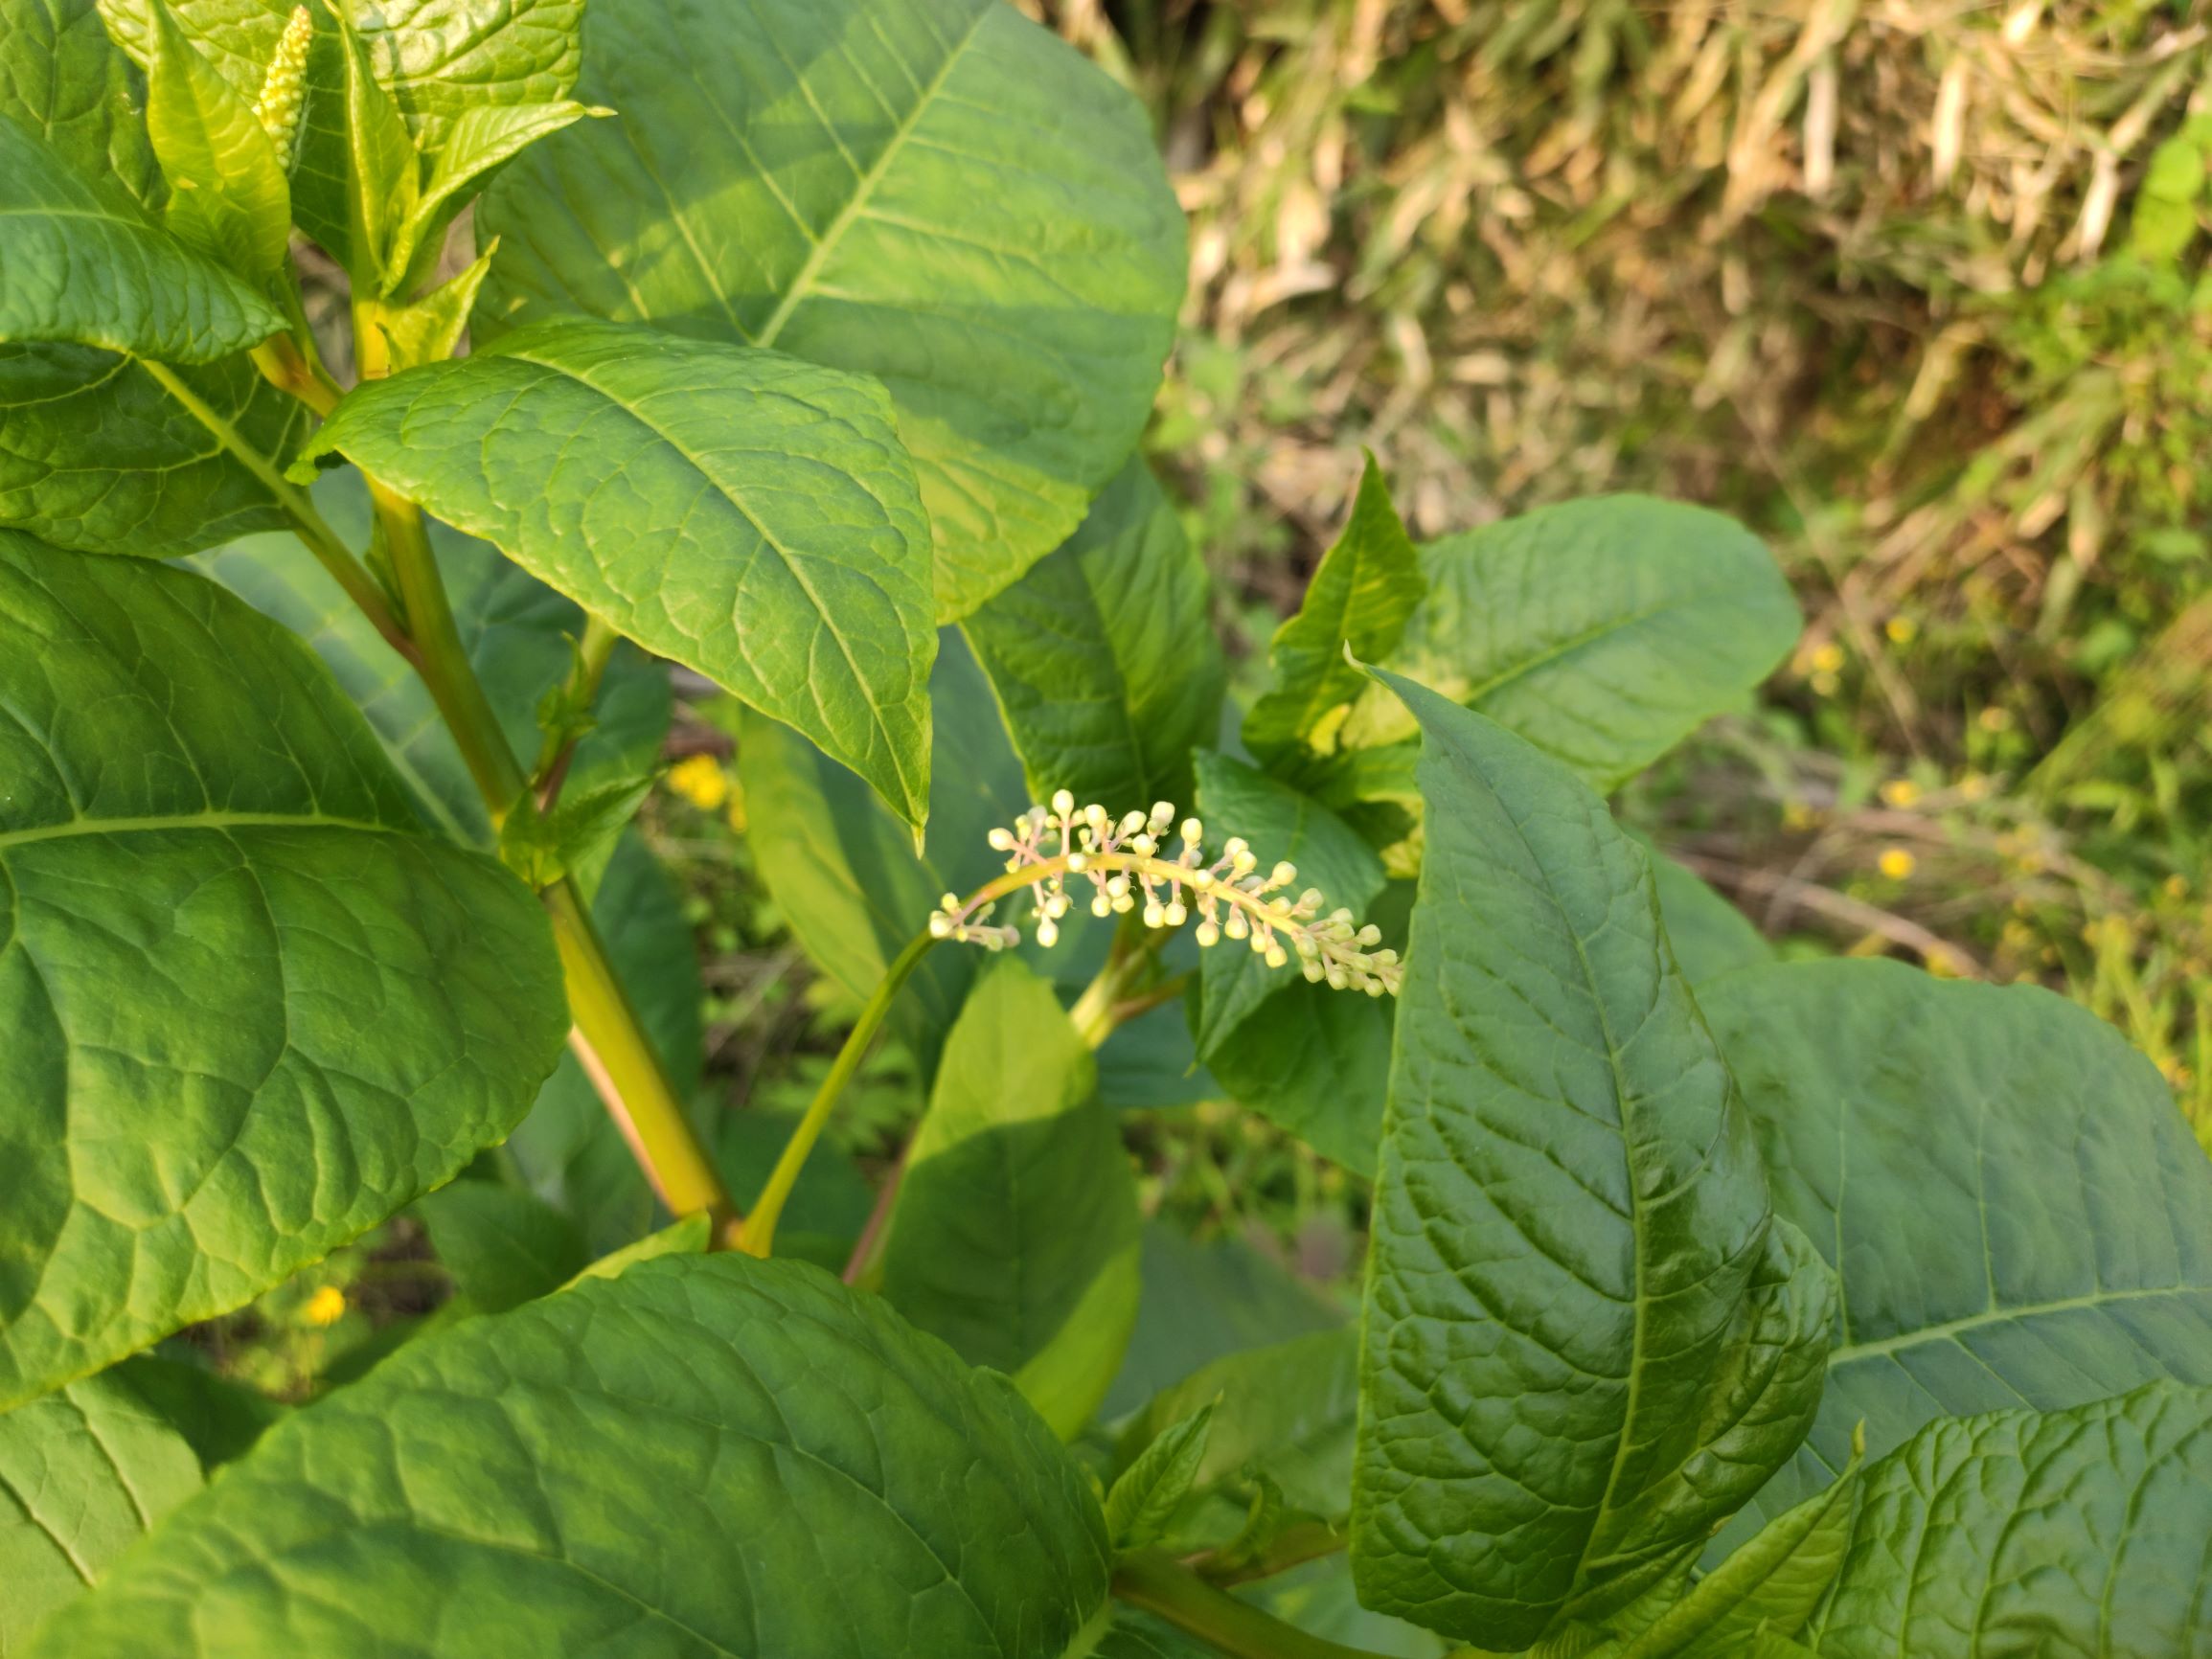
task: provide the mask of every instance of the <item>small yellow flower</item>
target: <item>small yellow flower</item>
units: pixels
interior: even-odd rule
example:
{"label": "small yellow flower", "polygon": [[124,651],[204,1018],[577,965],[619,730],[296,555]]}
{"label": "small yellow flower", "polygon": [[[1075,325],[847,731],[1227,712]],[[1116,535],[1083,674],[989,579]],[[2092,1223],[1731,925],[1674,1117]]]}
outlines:
{"label": "small yellow flower", "polygon": [[1941,948],[1934,948],[1927,952],[1926,958],[1926,967],[1933,977],[1948,979],[1961,977],[1963,972],[1962,965],[1948,951]]}
{"label": "small yellow flower", "polygon": [[1878,861],[1878,868],[1882,875],[1894,880],[1903,880],[1912,875],[1917,866],[1917,860],[1912,852],[1901,847],[1890,847],[1882,851]]}
{"label": "small yellow flower", "polygon": [[672,767],[667,775],[668,784],[681,796],[702,810],[711,812],[721,807],[729,796],[729,782],[719,762],[714,756],[702,753],[688,757]]}
{"label": "small yellow flower", "polygon": [[1909,808],[1919,801],[1921,792],[1917,784],[1908,779],[1898,779],[1883,784],[1880,790],[1881,798],[1886,806],[1899,809]]}
{"label": "small yellow flower", "polygon": [[1840,682],[1837,675],[1832,672],[1821,671],[1812,674],[1809,683],[1815,694],[1824,698],[1835,696],[1840,688]]}
{"label": "small yellow flower", "polygon": [[1904,645],[1910,643],[1917,635],[1917,625],[1911,618],[1904,616],[1894,616],[1885,623],[1884,630],[1887,637],[1893,644]]}
{"label": "small yellow flower", "polygon": [[1992,705],[1982,709],[1977,716],[1977,723],[1982,731],[1992,734],[2000,734],[2010,730],[2012,723],[2012,716],[2009,711],[2001,707]]}
{"label": "small yellow flower", "polygon": [[1816,672],[1832,674],[1839,672],[1846,663],[1846,655],[1841,646],[1832,641],[1822,645],[1813,652],[1810,663]]}
{"label": "small yellow flower", "polygon": [[344,1291],[333,1285],[324,1285],[315,1291],[304,1308],[304,1317],[308,1324],[320,1328],[327,1328],[335,1324],[345,1313],[348,1305]]}

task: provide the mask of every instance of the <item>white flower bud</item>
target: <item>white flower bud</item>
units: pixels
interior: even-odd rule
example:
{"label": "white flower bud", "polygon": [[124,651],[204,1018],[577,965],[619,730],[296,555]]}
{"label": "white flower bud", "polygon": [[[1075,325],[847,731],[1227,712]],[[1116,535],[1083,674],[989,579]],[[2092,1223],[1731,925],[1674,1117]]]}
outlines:
{"label": "white flower bud", "polygon": [[1165,909],[1166,924],[1174,928],[1181,925],[1188,920],[1188,912],[1184,904],[1179,900],[1170,900]]}
{"label": "white flower bud", "polygon": [[1118,828],[1118,832],[1122,837],[1127,837],[1143,829],[1147,819],[1144,813],[1132,810],[1122,819]]}
{"label": "white flower bud", "polygon": [[1162,905],[1155,901],[1147,903],[1143,908],[1142,920],[1147,927],[1157,929],[1165,925],[1166,914]]}
{"label": "white flower bud", "polygon": [[1159,801],[1152,805],[1149,818],[1150,827],[1156,833],[1163,832],[1174,818],[1174,807],[1171,802]]}
{"label": "white flower bud", "polygon": [[1226,937],[1240,940],[1245,938],[1249,931],[1249,924],[1242,909],[1232,907],[1227,915],[1224,930]]}
{"label": "white flower bud", "polygon": [[948,918],[941,914],[937,914],[930,917],[928,924],[928,930],[932,938],[943,940],[950,936],[952,929],[952,925]]}
{"label": "white flower bud", "polygon": [[1053,920],[1048,916],[1038,922],[1036,929],[1037,942],[1041,947],[1049,948],[1056,944],[1059,935],[1059,930]]}
{"label": "white flower bud", "polygon": [[1157,842],[1151,833],[1140,832],[1131,839],[1130,848],[1138,855],[1149,858],[1157,852]]}
{"label": "white flower bud", "polygon": [[1387,988],[1381,980],[1370,978],[1365,984],[1363,988],[1372,998],[1379,998],[1385,994]]}
{"label": "white flower bud", "polygon": [[1051,803],[1054,814],[1064,818],[1073,812],[1075,804],[1073,794],[1063,787],[1054,793]]}
{"label": "white flower bud", "polygon": [[1135,908],[1135,900],[1126,893],[1112,898],[1111,908],[1115,914],[1127,914]]}
{"label": "white flower bud", "polygon": [[1102,890],[1093,899],[1090,906],[1093,917],[1104,918],[1109,915],[1112,909],[1112,901]]}
{"label": "white flower bud", "polygon": [[1203,839],[1203,826],[1200,820],[1195,816],[1183,820],[1180,827],[1180,836],[1184,842],[1195,845]]}
{"label": "white flower bud", "polygon": [[1209,948],[1218,943],[1221,936],[1220,927],[1213,921],[1209,920],[1200,922],[1195,930],[1196,943],[1201,947]]}
{"label": "white flower bud", "polygon": [[1279,968],[1285,966],[1288,961],[1288,956],[1279,943],[1270,942],[1265,950],[1265,962],[1269,968]]}
{"label": "white flower bud", "polygon": [[957,912],[959,908],[959,900],[957,895],[947,892],[941,896],[941,908],[947,913]]}
{"label": "white flower bud", "polygon": [[1324,977],[1324,967],[1316,958],[1308,957],[1302,962],[1301,966],[1304,977],[1309,983],[1320,983]]}
{"label": "white flower bud", "polygon": [[1005,828],[993,828],[989,832],[987,839],[990,846],[994,850],[1002,852],[1011,851],[1015,844],[1015,836]]}
{"label": "white flower bud", "polygon": [[1079,852],[1066,854],[1066,868],[1070,874],[1081,874],[1088,867],[1088,858],[1086,854]]}
{"label": "white flower bud", "polygon": [[1297,874],[1296,867],[1288,861],[1276,863],[1271,872],[1268,880],[1268,887],[1273,888],[1285,887],[1296,879]]}
{"label": "white flower bud", "polygon": [[1372,923],[1360,928],[1356,936],[1356,942],[1361,948],[1371,948],[1379,943],[1381,936],[1380,928]]}

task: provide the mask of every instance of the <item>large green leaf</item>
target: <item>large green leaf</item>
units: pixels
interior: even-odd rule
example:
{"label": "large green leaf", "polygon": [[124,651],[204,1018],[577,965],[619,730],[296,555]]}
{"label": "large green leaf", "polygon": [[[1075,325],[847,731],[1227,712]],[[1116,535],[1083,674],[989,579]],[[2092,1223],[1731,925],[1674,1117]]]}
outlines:
{"label": "large green leaf", "polygon": [[[1277,861],[1289,861],[1298,873],[1290,894],[1311,888],[1322,892],[1328,911],[1345,907],[1360,921],[1384,886],[1384,872],[1375,852],[1334,815],[1304,793],[1227,756],[1208,752],[1197,757],[1197,808],[1215,846],[1231,836],[1246,839],[1265,869]],[[1239,942],[1226,940],[1202,955],[1200,1009],[1195,1033],[1198,1053],[1210,1060],[1243,1023],[1288,988],[1306,983],[1294,963],[1272,968]],[[1267,1099],[1260,1095],[1247,1102],[1273,1117]]]}
{"label": "large green leaf", "polygon": [[[1635,495],[1573,501],[1427,544],[1421,553],[1427,591],[1388,662],[1393,669],[1507,727],[1605,791],[1635,774],[1710,716],[1740,705],[1790,649],[1801,626],[1797,606],[1769,551],[1733,520],[1700,509]],[[1354,709],[1342,735],[1346,748],[1367,748],[1412,736],[1412,726],[1395,701],[1376,688]]]}
{"label": "large green leaf", "polygon": [[487,195],[480,225],[504,242],[478,316],[517,320],[573,310],[763,348],[877,376],[891,389],[935,534],[937,619],[964,617],[1067,537],[1135,443],[1156,388],[1185,283],[1183,224],[1138,105],[1069,48],[997,0],[917,0],[892,9],[861,0],[744,0],[705,8],[669,0],[592,0],[579,96],[620,115],[560,133],[515,163]]}
{"label": "large green leaf", "polygon": [[1419,558],[1391,502],[1378,464],[1369,456],[1347,524],[1315,571],[1297,613],[1281,625],[1269,648],[1274,685],[1254,703],[1243,723],[1243,739],[1255,755],[1278,768],[1301,774],[1311,763],[1310,756],[1331,754],[1337,748],[1337,730],[1370,684],[1344,657],[1346,648],[1365,661],[1384,659],[1394,650],[1425,590]]}
{"label": "large green leaf", "polygon": [[1087,1421],[1115,1377],[1133,1324],[1139,1294],[1139,1218],[1133,1183],[1114,1121],[1096,1098],[1091,1054],[1063,1014],[1053,989],[1015,959],[1004,959],[981,978],[948,1036],[928,1108],[909,1147],[884,1258],[883,1295],[903,1314],[971,1360],[1008,1373],[1056,1430],[1070,1437]]}
{"label": "large green leaf", "polygon": [[757,1659],[1057,1659],[1106,1598],[1105,1524],[1081,1472],[1004,1379],[970,1371],[883,1306],[800,1263],[688,1255],[660,1257],[502,1315],[468,1321],[405,1348],[366,1378],[280,1426],[93,1592],[52,1622],[34,1654],[156,1652],[183,1659],[246,1659],[307,1652],[332,1659],[407,1651],[467,1659],[553,1652]]}
{"label": "large green leaf", "polygon": [[62,554],[11,534],[0,539],[0,701],[11,717],[0,734],[0,882],[9,897],[0,932],[0,1139],[11,1194],[0,1222],[0,1404],[23,1399],[111,1361],[183,1324],[234,1307],[446,1178],[514,1125],[554,1059],[568,1022],[547,923],[524,888],[485,857],[414,835],[415,812],[367,728],[305,648],[204,578],[151,563]]}
{"label": "large green leaf", "polygon": [[0,113],[12,118],[36,137],[78,177],[106,178],[149,210],[159,208],[164,192],[144,125],[136,110],[145,93],[123,55],[111,44],[94,0],[0,0]]}
{"label": "large green leaf", "polygon": [[1231,1099],[1269,1119],[1324,1156],[1365,1177],[1374,1175],[1383,1118],[1397,999],[1375,999],[1300,981],[1272,995],[1212,1049],[1207,1062]]}
{"label": "large green leaf", "polygon": [[167,7],[156,6],[146,111],[147,132],[171,191],[164,223],[187,245],[264,290],[285,263],[291,223],[286,164],[248,96],[233,86],[195,47]]}
{"label": "large green leaf", "polygon": [[1854,1426],[1863,1420],[1869,1451],[1879,1457],[1932,1419],[2024,1404],[2047,1411],[2075,1406],[2159,1378],[2212,1385],[2212,1169],[2156,1071],[2094,1014],[2043,989],[1944,982],[1898,963],[1839,961],[1776,966],[1727,976],[1699,992],[1749,1105],[1779,1213],[1798,1223],[1837,1272],[1841,1291],[1826,1397],[1807,1445],[1759,1500],[1770,1513],[1826,1484],[1847,1457]]}
{"label": "large green leaf", "polygon": [[1707,982],[1740,968],[1771,963],[1776,953],[1764,936],[1742,911],[1694,873],[1648,844],[1653,875],[1669,942],[1678,966],[1693,987],[1702,989]]}
{"label": "large green leaf", "polygon": [[0,1416],[0,1656],[20,1653],[32,1630],[57,1607],[80,1595],[125,1548],[203,1486],[201,1465],[188,1442],[116,1371],[79,1382]]}
{"label": "large green leaf", "polygon": [[[0,524],[30,532],[56,545],[91,552],[169,557],[285,523],[267,480],[294,453],[311,420],[305,406],[269,385],[243,357],[177,372],[177,378],[220,426],[212,426],[135,359],[89,347],[40,342],[0,346]],[[260,473],[239,459],[240,449],[268,463]]]}
{"label": "large green leaf", "polygon": [[2208,1630],[2206,1540],[2212,1537],[2212,1390],[2155,1382],[2126,1396],[2046,1415],[2021,1409],[1932,1423],[1865,1471],[1863,1509],[1834,1594],[1805,1636],[1824,1659],[1887,1659],[1899,1654],[2099,1655],[2101,1659],[2172,1659],[2204,1653]]}
{"label": "large green leaf", "polygon": [[57,154],[13,120],[0,114],[0,342],[62,340],[177,363],[205,363],[250,347],[283,329],[283,318],[271,303],[219,265],[192,250],[153,223],[121,188],[74,174]]}
{"label": "large green leaf", "polygon": [[1351,1555],[1366,1604],[1491,1647],[1522,1647],[1571,1621],[1598,1622],[1680,1567],[1797,1446],[1817,1404],[1834,1293],[1817,1257],[1789,1224],[1773,1220],[1748,1121],[1728,1071],[1667,947],[1646,857],[1572,773],[1487,719],[1390,675],[1425,733],[1420,776],[1429,832],[1399,1010],[1367,1284],[1361,1424],[1355,1478]]}
{"label": "large green leaf", "polygon": [[926,675],[934,653],[925,522],[883,392],[862,379],[776,355],[574,320],[516,332],[465,359],[426,366],[355,390],[313,438],[308,454],[344,453],[449,523],[492,542],[540,578],[645,646],[711,676],[754,707],[792,726],[860,775],[915,826],[926,815],[929,722]]}
{"label": "large green leaf", "polygon": [[572,1219],[533,1193],[490,1180],[464,1178],[427,1194],[415,1205],[439,1261],[451,1276],[457,1297],[472,1311],[500,1312],[560,1288],[584,1268],[590,1259],[580,1228]]}
{"label": "large green leaf", "polygon": [[1142,457],[1134,456],[1098,500],[1075,536],[968,618],[964,630],[995,691],[1036,801],[1066,786],[1081,803],[1101,802],[1117,814],[1164,799],[1186,807],[1191,799],[1193,749],[1216,734],[1226,668],[1209,616],[1209,579],[1172,507]]}

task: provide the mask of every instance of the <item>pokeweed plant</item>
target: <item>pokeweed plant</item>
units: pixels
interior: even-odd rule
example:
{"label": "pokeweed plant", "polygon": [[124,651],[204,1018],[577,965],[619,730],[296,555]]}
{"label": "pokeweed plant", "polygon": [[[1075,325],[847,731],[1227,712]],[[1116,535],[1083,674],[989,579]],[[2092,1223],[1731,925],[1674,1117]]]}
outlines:
{"label": "pokeweed plant", "polygon": [[[1602,797],[1751,690],[1791,644],[1797,613],[1763,547],[1714,514],[1631,497],[1569,504],[1416,548],[1373,467],[1234,731],[1203,570],[1134,446],[1170,341],[1185,261],[1175,206],[1133,103],[1001,0],[0,0],[0,1654],[1065,1655],[2190,1653],[2212,1637],[2212,1172],[2152,1068],[2087,1013],[2040,990],[1943,983],[1884,962],[1780,963],[1720,898],[1614,826]],[[699,993],[679,908],[629,821],[650,782],[670,702],[650,652],[735,694],[752,855],[808,954],[862,1010],[804,1116],[697,1118]],[[1361,1319],[1144,1222],[1115,1113],[1221,1096],[1268,1118],[1375,1185]],[[457,1296],[363,1374],[286,1409],[152,1344],[255,1297],[413,1204]],[[893,1178],[872,1195],[817,1145],[878,1033],[916,1057],[929,1098]],[[326,362],[292,265],[303,238],[345,273],[350,388]],[[450,227],[472,203],[478,259],[444,263]]]}

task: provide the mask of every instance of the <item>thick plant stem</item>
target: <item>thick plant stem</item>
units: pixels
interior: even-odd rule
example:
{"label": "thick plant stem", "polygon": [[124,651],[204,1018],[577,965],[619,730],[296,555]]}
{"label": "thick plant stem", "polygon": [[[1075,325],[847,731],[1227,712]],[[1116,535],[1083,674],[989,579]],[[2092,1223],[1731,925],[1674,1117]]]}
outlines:
{"label": "thick plant stem", "polygon": [[1124,1559],[1114,1572],[1113,1593],[1129,1603],[1151,1612],[1236,1659],[1380,1659],[1375,1653],[1316,1638],[1226,1594],[1164,1554],[1146,1551]]}
{"label": "thick plant stem", "polygon": [[764,1259],[771,1253],[775,1227],[808,1156],[828,1121],[843,1090],[856,1071],[900,989],[936,940],[925,931],[909,943],[888,968],[838,1053],[830,1071],[785,1147],[739,1237],[739,1247]]}
{"label": "thick plant stem", "polygon": [[[733,1243],[737,1209],[667,1077],[607,959],[575,882],[564,879],[542,894],[564,969],[579,1058],[667,1205],[679,1217],[703,1211],[713,1218],[718,1244]],[[372,479],[372,495],[402,598],[421,672],[487,803],[495,828],[515,810],[535,811],[526,777],[465,653],[418,508]]]}

